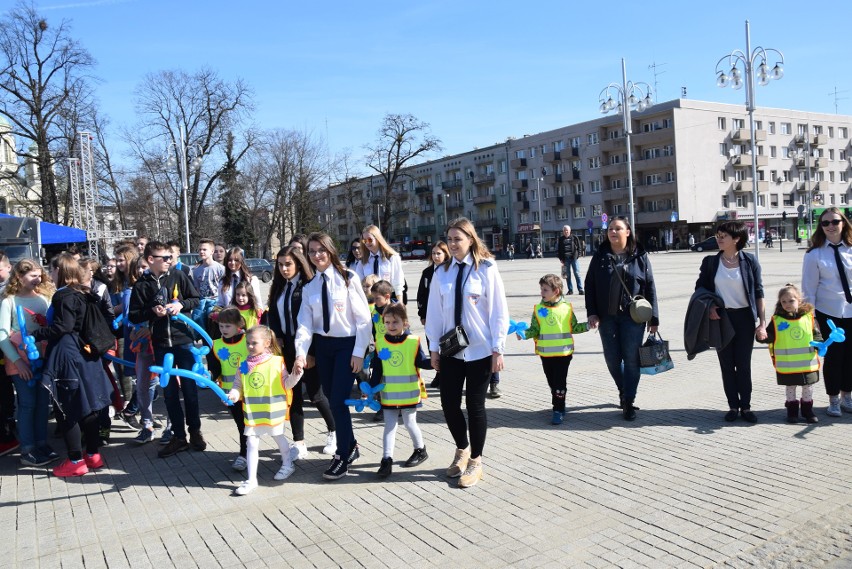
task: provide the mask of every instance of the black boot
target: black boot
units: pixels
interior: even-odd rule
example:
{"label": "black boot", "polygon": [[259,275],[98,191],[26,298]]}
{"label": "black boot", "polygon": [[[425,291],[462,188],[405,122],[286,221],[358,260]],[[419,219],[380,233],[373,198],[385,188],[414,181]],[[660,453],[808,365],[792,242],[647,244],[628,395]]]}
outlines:
{"label": "black boot", "polygon": [[813,400],[809,401],[801,400],[801,412],[802,416],[808,424],[818,423],[818,419],[813,411]]}
{"label": "black boot", "polygon": [[787,409],[787,415],[786,419],[788,423],[797,423],[799,418],[799,407],[800,405],[799,400],[794,400],[790,401],[786,401],[785,405]]}
{"label": "black boot", "polygon": [[624,419],[628,421],[633,421],[636,417],[636,407],[634,407],[632,399],[623,399],[622,401],[623,405],[622,410]]}

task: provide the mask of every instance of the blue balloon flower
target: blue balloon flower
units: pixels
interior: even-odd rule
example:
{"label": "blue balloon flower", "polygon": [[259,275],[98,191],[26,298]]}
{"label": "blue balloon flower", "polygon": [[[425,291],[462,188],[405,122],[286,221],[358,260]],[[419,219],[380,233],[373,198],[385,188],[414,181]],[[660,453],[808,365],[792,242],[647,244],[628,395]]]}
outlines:
{"label": "blue balloon flower", "polygon": [[228,348],[226,347],[222,347],[217,351],[217,355],[221,361],[226,361],[228,360],[230,356],[230,352]]}
{"label": "blue balloon flower", "polygon": [[246,360],[242,361],[239,368],[241,373],[246,375],[249,371],[249,369],[248,364]]}
{"label": "blue balloon flower", "polygon": [[778,330],[781,331],[788,329],[790,327],[789,322],[783,321],[785,322],[781,322],[778,326]]}
{"label": "blue balloon flower", "polygon": [[378,323],[379,321],[379,317],[378,313],[374,313],[372,316],[372,320],[374,323]]}
{"label": "blue balloon flower", "polygon": [[381,349],[378,353],[378,355],[379,359],[383,361],[387,360],[391,358],[391,351],[387,348],[386,347]]}
{"label": "blue balloon flower", "polygon": [[541,317],[546,317],[549,313],[549,309],[545,307],[541,307],[538,311],[538,315]]}

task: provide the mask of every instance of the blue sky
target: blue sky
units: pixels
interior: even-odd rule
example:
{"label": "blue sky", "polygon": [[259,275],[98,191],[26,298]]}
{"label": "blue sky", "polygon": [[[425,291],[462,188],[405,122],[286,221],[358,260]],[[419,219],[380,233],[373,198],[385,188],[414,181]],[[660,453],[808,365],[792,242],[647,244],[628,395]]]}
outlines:
{"label": "blue sky", "polygon": [[410,113],[431,124],[433,134],[442,139],[447,155],[598,117],[598,94],[608,83],[621,81],[620,58],[627,58],[628,79],[655,84],[651,64],[658,64],[656,101],[676,99],[685,85],[688,98],[743,105],[746,92],[715,87],[715,62],[735,49],[745,50],[744,20],[751,19],[752,47],[776,48],[785,54],[785,77],[756,90],[757,106],[793,108],[819,112],[835,113],[834,88],[840,90],[839,113],[852,115],[852,67],[847,50],[852,3],[811,4],[800,2],[715,2],[707,8],[692,7],[686,2],[579,2],[542,0],[537,2],[434,0],[411,3],[380,1],[343,2],[150,0],[43,0],[36,5],[48,20],[71,19],[73,35],[96,57],[101,107],[116,126],[134,123],[133,92],[147,72],[180,68],[191,71],[207,65],[227,79],[243,78],[255,91],[257,125],[264,128],[296,128],[326,138],[333,154],[347,148],[360,157],[387,112]]}

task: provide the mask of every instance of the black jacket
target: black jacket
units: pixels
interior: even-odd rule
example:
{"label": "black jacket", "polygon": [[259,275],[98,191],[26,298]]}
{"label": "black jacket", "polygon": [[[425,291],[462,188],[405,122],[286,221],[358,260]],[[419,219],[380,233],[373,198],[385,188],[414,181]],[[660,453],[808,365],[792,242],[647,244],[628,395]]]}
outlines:
{"label": "black jacket", "polygon": [[[711,348],[722,349],[734,339],[734,331],[722,300],[716,293],[702,287],[694,292],[689,302],[684,322],[684,345],[688,360],[694,359],[697,354]],[[720,320],[711,320],[709,316],[711,308],[715,306],[720,308],[719,312]]]}
{"label": "black jacket", "polygon": [[580,257],[582,252],[579,238],[573,234],[567,238],[563,235],[560,235],[558,239],[557,252],[557,258],[564,263],[567,259]]}
{"label": "black jacket", "polygon": [[430,263],[430,265],[422,272],[418,288],[417,297],[417,303],[418,315],[421,320],[425,319],[427,314],[427,309],[429,294],[429,289],[434,273],[434,264]]}
{"label": "black jacket", "polygon": [[[280,296],[283,296],[286,285],[278,297],[269,299],[269,305],[266,313],[267,317],[267,326],[275,333],[276,337],[280,339],[285,337],[284,327],[278,308],[278,303]],[[298,315],[301,307],[303,295],[303,287],[310,281],[300,278],[295,288],[292,292],[291,301],[291,308],[296,327],[298,327]],[[294,336],[295,338],[295,328],[294,331]]]}
{"label": "black jacket", "polygon": [[[740,250],[738,254],[741,270],[740,272],[755,322],[759,319],[757,304],[757,300],[764,298],[764,292],[762,284],[761,268],[752,254]],[[703,288],[715,294],[715,278],[721,259],[721,251],[715,255],[706,256],[702,261],[698,278],[695,286],[696,290]]]}
{"label": "black jacket", "polygon": [[192,343],[194,339],[193,334],[185,323],[172,320],[170,316],[156,317],[153,311],[154,307],[159,304],[165,305],[175,299],[179,300],[183,307],[181,313],[190,316],[193,309],[199,306],[200,302],[199,294],[190,277],[180,270],[172,270],[156,278],[151,272],[146,272],[134,286],[131,293],[128,320],[134,324],[148,323],[151,331],[152,342],[155,346],[168,348]]}
{"label": "black jacket", "polygon": [[[607,241],[601,245],[592,257],[584,282],[587,316],[596,316],[601,319],[607,317],[609,313],[610,280],[619,278],[613,274],[613,255],[610,243]],[[624,264],[624,281],[632,296],[641,295],[653,306],[652,318],[647,325],[654,326],[659,325],[659,317],[654,278],[648,256],[638,243],[632,255],[628,256]],[[620,295],[620,308],[626,311],[631,299],[626,293]]]}
{"label": "black jacket", "polygon": [[[79,340],[79,334],[82,328],[86,305],[86,295],[95,293],[83,293],[74,289],[65,287],[57,290],[52,298],[49,310],[50,316],[50,323],[47,327],[32,331],[32,336],[37,341],[48,341],[48,349],[58,342],[60,338],[66,335],[74,335]],[[98,297],[100,309],[109,324],[113,322],[113,312],[109,296]]]}

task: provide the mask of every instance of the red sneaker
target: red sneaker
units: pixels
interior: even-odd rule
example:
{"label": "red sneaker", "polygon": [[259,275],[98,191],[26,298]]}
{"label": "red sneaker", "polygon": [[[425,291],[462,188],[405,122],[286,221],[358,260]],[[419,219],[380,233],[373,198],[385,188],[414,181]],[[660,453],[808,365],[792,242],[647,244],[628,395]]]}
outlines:
{"label": "red sneaker", "polygon": [[104,466],[104,462],[101,457],[100,453],[96,453],[92,455],[86,454],[84,457],[86,466],[90,469],[98,469]]}
{"label": "red sneaker", "polygon": [[75,463],[69,459],[67,459],[53,469],[53,475],[59,477],[66,477],[81,476],[89,472],[85,461],[81,460]]}
{"label": "red sneaker", "polygon": [[18,440],[13,439],[10,441],[0,442],[0,456],[3,456],[19,448],[20,444]]}

